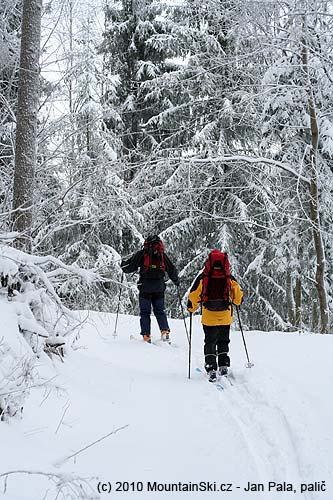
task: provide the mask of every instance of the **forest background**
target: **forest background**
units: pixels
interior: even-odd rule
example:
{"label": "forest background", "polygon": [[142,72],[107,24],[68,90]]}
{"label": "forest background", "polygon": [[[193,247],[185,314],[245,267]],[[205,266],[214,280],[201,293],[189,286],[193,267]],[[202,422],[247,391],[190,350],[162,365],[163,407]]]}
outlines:
{"label": "forest background", "polygon": [[[121,1],[63,0],[1,0],[0,11],[0,247],[17,265],[12,273],[2,267],[2,277],[10,275],[12,288],[31,280],[37,288],[43,285],[56,302],[74,309],[116,311],[121,289],[120,312],[136,313],[136,277],[121,277],[120,260],[138,249],[147,233],[159,233],[181,276],[181,294],[184,298],[210,249],[217,248],[230,253],[232,271],[246,293],[241,316],[246,327],[265,330],[308,330],[325,333],[333,331],[328,311],[332,310],[333,70],[333,2],[318,0],[263,1],[219,0]],[[170,314],[177,318],[181,313],[176,291],[170,284],[167,299]],[[14,246],[29,255],[7,253]],[[28,63],[24,66],[24,45]]]}

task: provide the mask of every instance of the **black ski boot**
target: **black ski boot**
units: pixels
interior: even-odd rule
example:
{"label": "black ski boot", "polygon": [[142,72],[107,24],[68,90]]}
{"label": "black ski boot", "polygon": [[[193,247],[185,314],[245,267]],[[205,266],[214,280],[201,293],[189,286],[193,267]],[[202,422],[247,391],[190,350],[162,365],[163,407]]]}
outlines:
{"label": "black ski boot", "polygon": [[208,381],[213,383],[216,382],[217,378],[217,375],[215,370],[211,370],[208,374]]}
{"label": "black ski boot", "polygon": [[218,372],[220,376],[226,376],[228,373],[228,366],[221,366],[218,368]]}

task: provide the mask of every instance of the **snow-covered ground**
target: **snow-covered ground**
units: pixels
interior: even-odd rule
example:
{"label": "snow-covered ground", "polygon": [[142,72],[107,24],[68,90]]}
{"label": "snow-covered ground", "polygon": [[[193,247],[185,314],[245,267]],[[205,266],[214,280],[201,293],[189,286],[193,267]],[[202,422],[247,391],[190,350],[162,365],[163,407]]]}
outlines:
{"label": "snow-covered ground", "polygon": [[[251,369],[245,368],[246,358],[240,332],[231,331],[232,385],[226,382],[224,391],[218,391],[195,367],[202,367],[203,335],[199,317],[194,317],[193,338],[192,377],[187,379],[188,354],[184,323],[178,320],[171,320],[173,346],[159,343],[150,345],[129,338],[134,334],[138,338],[138,318],[124,315],[119,317],[117,338],[113,337],[115,315],[90,313],[79,339],[62,364],[60,360],[54,360],[54,366],[40,367],[45,379],[45,384],[32,388],[21,419],[15,418],[0,424],[0,474],[12,471],[31,471],[37,474],[19,473],[0,478],[0,498],[7,500],[48,500],[57,498],[53,480],[62,482],[64,498],[88,498],[85,493],[79,496],[80,487],[73,491],[67,481],[73,475],[87,480],[83,485],[90,498],[149,499],[181,499],[225,498],[238,500],[255,499],[294,499],[317,500],[333,498],[333,405],[332,401],[333,373],[333,336],[288,334],[276,332],[246,332],[248,349],[255,366]],[[97,493],[98,486],[107,490],[111,484],[112,492]],[[250,483],[260,491],[245,491]],[[153,336],[158,339],[156,324]],[[280,489],[271,483],[282,483]],[[198,484],[202,491],[195,491]]]}

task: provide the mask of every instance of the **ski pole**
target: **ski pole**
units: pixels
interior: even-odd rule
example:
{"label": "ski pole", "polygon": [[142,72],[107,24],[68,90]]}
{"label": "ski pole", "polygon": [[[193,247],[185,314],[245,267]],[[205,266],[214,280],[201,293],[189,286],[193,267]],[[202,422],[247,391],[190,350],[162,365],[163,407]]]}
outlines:
{"label": "ski pole", "polygon": [[190,380],[191,376],[191,354],[192,336],[192,313],[190,313],[190,320],[189,337],[189,353],[188,370],[188,377]]}
{"label": "ski pole", "polygon": [[250,362],[250,361],[246,344],[245,339],[239,312],[239,306],[236,306],[236,308],[238,319],[239,324],[242,335],[244,345],[247,358],[248,362],[246,366],[246,367],[250,368],[254,366],[254,363]]}
{"label": "ski pole", "polygon": [[113,335],[114,338],[118,337],[117,336],[117,326],[119,313],[120,303],[122,291],[122,285],[124,277],[124,273],[122,273],[120,285],[120,287],[118,301],[116,316],[115,325]]}
{"label": "ski pole", "polygon": [[177,286],[178,297],[182,313],[183,320],[184,322],[185,330],[187,337],[188,342],[190,345],[190,339],[186,323],[186,321],[183,307],[180,294],[179,287]]}

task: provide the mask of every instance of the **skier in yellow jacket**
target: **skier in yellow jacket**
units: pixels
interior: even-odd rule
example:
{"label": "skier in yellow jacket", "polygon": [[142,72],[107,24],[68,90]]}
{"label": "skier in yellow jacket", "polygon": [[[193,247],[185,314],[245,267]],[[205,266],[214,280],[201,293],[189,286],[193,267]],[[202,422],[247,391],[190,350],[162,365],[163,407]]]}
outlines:
{"label": "skier in yellow jacket", "polygon": [[[197,277],[192,285],[188,300],[187,308],[190,313],[195,312],[200,304],[202,305],[202,323],[205,336],[204,343],[205,368],[209,376],[209,380],[213,382],[216,380],[217,370],[220,375],[226,375],[230,366],[229,348],[230,336],[230,326],[233,321],[233,304],[237,306],[241,304],[243,297],[243,293],[239,285],[234,277],[230,275],[228,258],[227,254],[215,250],[210,253],[204,269]],[[213,276],[215,272],[218,276]]]}

